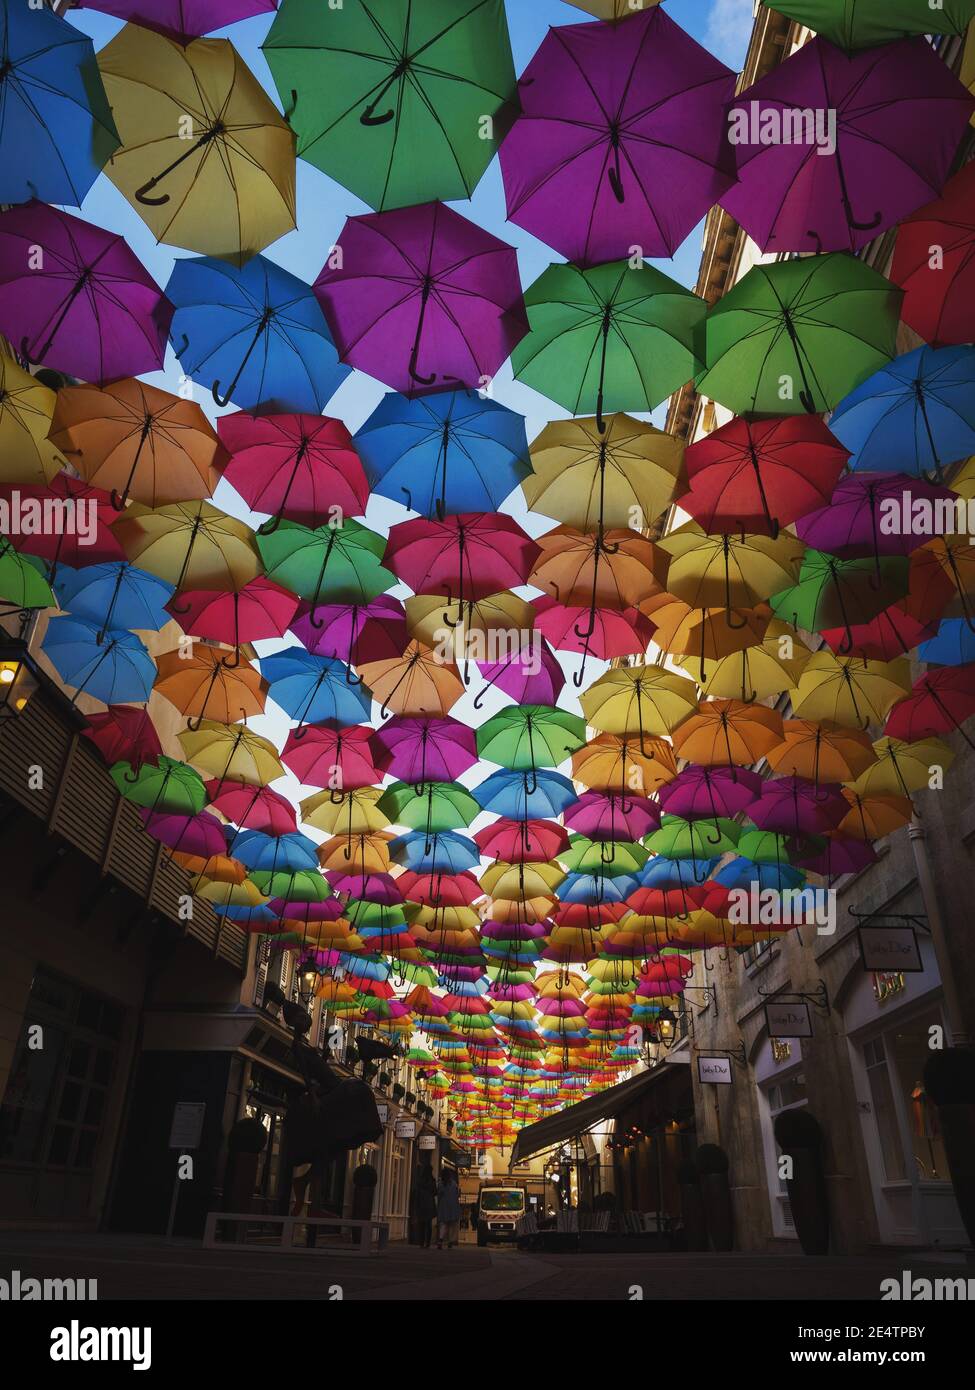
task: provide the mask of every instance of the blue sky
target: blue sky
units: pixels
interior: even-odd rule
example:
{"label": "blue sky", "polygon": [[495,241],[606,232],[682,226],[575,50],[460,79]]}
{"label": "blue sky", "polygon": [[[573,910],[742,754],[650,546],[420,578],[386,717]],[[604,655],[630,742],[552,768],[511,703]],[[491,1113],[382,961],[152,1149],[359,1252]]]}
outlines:
{"label": "blue sky", "polygon": [[[318,170],[299,159],[297,169],[297,229],[267,248],[264,254],[310,283],[317,276],[347,217],[371,210]],[[667,0],[667,13],[736,72],[740,69],[751,28],[753,0]],[[106,176],[99,178],[81,208],[83,218],[122,234],[161,285],[165,285],[177,257],[189,254],[156,243],[151,232]],[[494,160],[470,202],[453,204],[457,210],[517,247],[523,284],[528,285],[558,256],[528,233],[507,222],[498,161]],[[562,0],[506,0],[516,72],[524,69],[551,25],[586,22],[587,14]],[[374,409],[387,389],[378,382],[354,371],[331,400],[326,413],[342,418],[354,432]],[[494,398],[527,416],[529,438],[533,438],[549,420],[567,413],[516,381],[505,366],[494,381]],[[249,66],[280,107],[270,74],[260,48],[271,21],[270,15],[233,24],[218,35],[231,38]],[[672,261],[654,262],[664,271],[687,285],[695,284],[703,229],[697,228]],[[90,35],[99,49],[121,28],[120,22],[93,11],[75,8],[69,12],[69,22]],[[381,531],[411,515],[395,504],[373,498],[366,516],[366,523]],[[266,716],[248,721],[253,728],[282,746],[289,722],[270,704]],[[466,695],[451,713],[474,725],[509,702],[493,691],[479,715]],[[515,492],[504,507],[533,534],[550,529],[551,521],[527,513],[520,492]],[[256,526],[264,518],[250,514],[232,489],[221,483],[214,498],[216,504]],[[170,349],[164,370],[145,379],[175,392],[181,383],[178,364]],[[211,417],[217,415],[207,382],[200,384],[194,395]],[[290,777],[277,788],[295,800],[309,793]],[[475,784],[494,769],[481,764],[463,777],[464,783]],[[570,679],[558,703],[579,712]],[[602,662],[589,661],[587,685],[603,669]],[[577,669],[579,657],[566,656],[564,664],[570,674]],[[259,643],[259,654],[280,648],[280,643]],[[662,425],[663,409],[653,418]],[[474,668],[474,692],[479,684]],[[395,591],[402,598],[409,590]]]}

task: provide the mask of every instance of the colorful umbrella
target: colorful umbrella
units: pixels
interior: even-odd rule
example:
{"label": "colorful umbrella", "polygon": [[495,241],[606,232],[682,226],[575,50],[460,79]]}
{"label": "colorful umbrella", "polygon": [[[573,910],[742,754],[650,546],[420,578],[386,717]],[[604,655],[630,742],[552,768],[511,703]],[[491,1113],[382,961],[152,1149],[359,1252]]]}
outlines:
{"label": "colorful umbrella", "polygon": [[[0,599],[10,605],[15,610],[23,610],[58,606],[58,602],[49,584],[42,574],[43,564],[20,555],[6,536],[0,536]],[[10,616],[9,608],[3,615]]]}
{"label": "colorful umbrella", "polygon": [[290,625],[298,606],[298,599],[292,593],[265,577],[258,575],[239,588],[229,592],[217,590],[186,590],[168,605],[170,614],[176,618],[185,633],[234,646],[238,660],[240,644],[263,639],[282,637]]}
{"label": "colorful umbrella", "polygon": [[339,724],[353,724],[362,719],[368,719],[371,712],[371,694],[360,684],[349,684],[347,667],[341,661],[313,655],[297,645],[261,658],[260,664],[270,698],[300,725],[333,722]]}
{"label": "colorful umbrella", "polygon": [[188,717],[187,728],[199,728],[204,715],[226,724],[264,712],[268,685],[251,665],[235,667],[226,663],[220,650],[196,642],[188,649],[185,645],[157,656],[157,674],[154,689]]}
{"label": "colorful umbrella", "polygon": [[145,710],[123,705],[111,706],[102,712],[89,715],[82,734],[91,741],[108,764],[124,761],[137,770],[145,762],[155,762],[163,751],[152,720]]}
{"label": "colorful umbrella", "polygon": [[459,604],[487,597],[504,589],[525,584],[539,555],[538,547],[515,520],[503,513],[475,513],[454,514],[441,520],[415,519],[399,523],[390,529],[384,559],[390,569],[417,593],[442,593]]}
{"label": "colorful umbrella", "polygon": [[[194,815],[202,811],[206,801],[206,794],[202,780],[194,770],[178,760],[163,755],[153,764],[144,763],[136,770],[126,761],[119,762],[110,769],[112,778],[122,795],[128,800],[154,813],[178,815]],[[226,848],[221,836],[221,849]]]}
{"label": "colorful umbrella", "polygon": [[428,781],[454,781],[477,762],[477,755],[474,732],[452,717],[412,716],[395,716],[375,733],[373,743],[378,762],[383,770],[418,787],[426,785]]}
{"label": "colorful umbrella", "polygon": [[101,624],[69,615],[53,617],[48,624],[41,647],[64,683],[75,690],[74,701],[83,693],[109,704],[147,701],[151,692],[156,671],[155,665],[145,646],[135,634],[124,630],[103,630]]}
{"label": "colorful umbrella", "polygon": [[[123,558],[123,551],[110,527],[118,516],[107,493],[91,487],[66,472],[60,472],[46,488],[24,484],[0,487],[0,496],[11,508],[15,506],[37,515],[40,520],[37,530],[17,537],[20,551],[45,559],[49,568],[49,579],[53,581],[61,563],[77,568]],[[24,459],[22,446],[13,455]]]}
{"label": "colorful umbrella", "polygon": [[84,0],[84,6],[158,31],[182,42],[187,42],[199,36],[252,16],[274,12],[278,0]]}
{"label": "colorful umbrella", "polygon": [[903,320],[931,345],[970,343],[975,335],[975,324],[971,307],[975,290],[973,278],[975,239],[975,166],[967,163],[945,186],[942,197],[925,206],[903,221],[898,231],[890,278],[905,291],[901,314]]}
{"label": "colorful umbrella", "polygon": [[267,576],[306,600],[310,604],[309,624],[320,631],[325,625],[319,610],[319,599],[326,598],[334,603],[366,604],[396,583],[396,577],[381,564],[386,547],[386,539],[352,519],[333,525],[327,523],[312,529],[293,521],[283,521],[270,532],[257,532],[256,544],[265,565]]}
{"label": "colorful umbrella", "polygon": [[360,663],[361,678],[367,682],[374,699],[380,702],[380,718],[385,719],[390,714],[437,714],[444,717],[464,694],[465,686],[454,663],[438,651],[434,651],[415,641],[410,641],[400,656]]}
{"label": "colorful umbrella", "polygon": [[350,434],[342,421],[318,415],[266,415],[255,417],[242,411],[221,417],[217,427],[220,439],[232,457],[223,475],[254,511],[270,513],[273,518],[260,529],[265,534],[276,528],[282,516],[312,528],[326,522],[364,515],[370,489]]}
{"label": "colorful umbrella", "polygon": [[333,254],[315,282],[315,291],[331,326],[342,361],[360,369],[407,395],[486,386],[527,330],[515,249],[437,201],[413,207],[348,219],[337,243],[342,252],[340,265]]}
{"label": "colorful umbrella", "polygon": [[248,527],[205,501],[191,501],[150,509],[137,503],[130,504],[114,525],[113,529],[129,560],[172,585],[181,597],[184,592],[205,589],[231,592],[241,589],[260,574],[261,564],[253,534]]}
{"label": "colorful umbrella", "polygon": [[329,789],[333,793],[335,804],[341,804],[344,793],[381,782],[383,775],[376,763],[373,743],[374,731],[366,725],[341,728],[307,727],[290,731],[281,754],[281,760],[304,785]]}
{"label": "colorful umbrella", "polygon": [[44,487],[52,483],[66,463],[48,437],[56,398],[54,393],[16,363],[12,357],[0,350],[0,475],[5,483],[21,483]]}
{"label": "colorful umbrella", "polygon": [[683,757],[703,767],[747,767],[758,762],[782,741],[782,719],[778,711],[764,706],[731,699],[701,700],[695,712],[673,732],[674,749]]}
{"label": "colorful umbrella", "polygon": [[91,565],[76,571],[62,566],[54,585],[61,608],[75,616],[101,623],[102,634],[111,627],[157,631],[170,620],[165,606],[173,591],[173,586],[123,560]]}
{"label": "colorful umbrella", "polygon": [[892,42],[905,34],[934,33],[961,34],[975,14],[974,0],[941,0],[928,12],[927,5],[920,11],[913,0],[774,0],[762,0],[765,5],[815,30],[819,35],[842,48],[853,50]]}
{"label": "colorful umbrella", "polygon": [[232,724],[203,719],[197,729],[181,731],[178,738],[188,761],[211,778],[217,778],[217,793],[229,781],[261,788],[285,774],[274,745],[242,724]]}
{"label": "colorful umbrella", "polygon": [[837,656],[826,650],[814,653],[806,665],[793,696],[793,711],[796,716],[813,720],[825,720],[860,728],[881,723],[893,705],[907,693],[910,670],[906,657],[886,663],[857,658]]}
{"label": "colorful umbrella", "polygon": [[957,730],[969,745],[975,749],[975,743],[961,726],[975,711],[975,663],[929,671],[915,682],[909,695],[897,701],[886,719],[885,730],[887,736],[912,742]]}

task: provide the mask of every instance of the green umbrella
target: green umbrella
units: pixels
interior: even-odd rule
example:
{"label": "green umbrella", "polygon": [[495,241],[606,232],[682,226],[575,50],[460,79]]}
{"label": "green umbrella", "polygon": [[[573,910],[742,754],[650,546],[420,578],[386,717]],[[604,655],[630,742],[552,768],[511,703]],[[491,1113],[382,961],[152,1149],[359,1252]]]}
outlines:
{"label": "green umbrella", "polygon": [[401,906],[375,903],[362,899],[350,899],[343,914],[355,931],[361,928],[379,928],[384,932],[398,931],[407,929],[407,918]]}
{"label": "green umbrella", "polygon": [[758,864],[790,863],[790,858],[786,836],[756,829],[743,831],[736,848],[739,856]]}
{"label": "green umbrella", "polygon": [[477,751],[481,757],[513,770],[534,772],[538,766],[556,766],[586,743],[586,726],[583,718],[558,708],[540,705],[509,706],[485,722],[477,731]]}
{"label": "green umbrella", "polygon": [[39,571],[43,564],[40,560],[32,562],[32,558],[19,555],[7,538],[0,536],[0,601],[19,609],[29,609],[58,606],[57,600],[47,582]]}
{"label": "green umbrella", "polygon": [[248,876],[266,897],[282,899],[287,902],[321,902],[333,895],[331,887],[320,873],[315,870],[300,870],[292,872],[283,870],[271,871],[254,871]]}
{"label": "green umbrella", "polygon": [[762,0],[766,6],[814,30],[818,35],[843,48],[850,50],[875,46],[912,34],[962,34],[975,14],[975,0],[937,0],[937,4],[924,0],[774,0]]}
{"label": "green umbrella", "polygon": [[735,850],[738,843],[740,830],[736,822],[723,817],[688,821],[680,817],[664,814],[660,828],[645,837],[644,843],[653,854],[673,859],[697,859],[706,860]]}
{"label": "green umbrella", "polygon": [[580,835],[571,837],[570,848],[558,854],[558,860],[566,868],[572,872],[613,876],[638,872],[650,857],[650,852],[638,843],[619,841],[594,841]]}
{"label": "green umbrella", "polygon": [[602,428],[604,412],[652,410],[693,376],[702,367],[692,345],[707,312],[703,299],[644,262],[637,269],[624,259],[584,270],[572,264],[551,264],[524,294],[531,328],[512,354],[514,376],[577,415],[595,412]]}
{"label": "green umbrella", "polygon": [[411,783],[396,781],[388,787],[378,801],[377,808],[394,823],[415,830],[423,830],[427,833],[459,829],[468,826],[481,811],[479,804],[465,788],[455,783],[432,782],[426,785],[421,795]]}
{"label": "green umbrella", "polygon": [[135,804],[160,813],[190,816],[202,811],[207,800],[205,783],[199,773],[189,765],[165,755],[159,755],[155,764],[143,763],[136,774],[128,762],[122,761],[115,763],[109,771],[120,793]]}
{"label": "green umbrella", "polygon": [[706,369],[696,382],[699,392],[739,414],[793,415],[803,412],[822,413],[835,407],[844,396],[894,356],[902,292],[873,269],[843,252],[757,265],[709,312],[704,329]]}
{"label": "green umbrella", "polygon": [[297,139],[297,153],[379,210],[432,201],[469,199],[517,112],[517,89],[503,0],[354,0],[331,7],[320,0],[285,0],[262,47]]}
{"label": "green umbrella", "polygon": [[786,622],[810,632],[820,632],[845,627],[846,636],[839,652],[848,654],[853,644],[852,626],[867,624],[908,592],[910,560],[905,556],[875,557],[844,559],[819,551],[807,551],[803,558],[797,583],[771,597],[769,601],[774,612]]}
{"label": "green umbrella", "polygon": [[312,610],[310,620],[315,627],[323,626],[323,620],[315,618],[318,602],[364,604],[398,583],[396,576],[381,566],[386,544],[386,539],[354,520],[346,520],[339,526],[323,525],[313,529],[286,519],[270,534],[257,533],[257,543],[268,577],[309,602]]}

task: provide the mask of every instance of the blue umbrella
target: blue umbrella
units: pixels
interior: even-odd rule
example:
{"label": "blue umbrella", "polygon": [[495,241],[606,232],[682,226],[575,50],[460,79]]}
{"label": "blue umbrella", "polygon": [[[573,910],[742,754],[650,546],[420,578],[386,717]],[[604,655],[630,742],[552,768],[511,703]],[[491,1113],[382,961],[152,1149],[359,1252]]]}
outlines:
{"label": "blue umbrella", "polygon": [[324,315],[309,285],[258,254],[240,268],[212,258],[197,257],[178,260],[166,288],[166,296],[176,307],[170,337],[186,375],[211,381],[214,401],[222,407],[232,400],[242,408],[256,413],[291,412],[318,414],[351,369],[339,361]]}
{"label": "blue umbrella", "polygon": [[600,874],[578,873],[569,873],[559,886],[559,898],[561,902],[584,903],[588,904],[615,903],[624,901],[638,884],[638,879],[631,875],[622,875],[615,877]]}
{"label": "blue umbrella", "polygon": [[68,614],[51,619],[41,646],[66,685],[76,688],[74,700],[84,693],[107,704],[140,703],[149,700],[156,673],[155,664],[141,640],[132,633],[122,629],[101,631],[98,623]]}
{"label": "blue umbrella", "polygon": [[0,203],[22,203],[35,198],[47,203],[79,206],[112,152],[119,147],[119,140],[89,38],[48,9],[19,0],[0,0],[0,188]]}
{"label": "blue umbrella", "polygon": [[494,511],[530,471],[524,417],[474,391],[459,391],[409,399],[396,393],[388,393],[354,438],[372,490],[428,517],[476,511]]}
{"label": "blue umbrella", "polygon": [[246,926],[279,923],[280,916],[266,905],[249,906],[221,903],[211,903],[212,910],[218,914]]}
{"label": "blue umbrella", "polygon": [[456,874],[478,866],[480,862],[480,851],[477,845],[468,837],[448,831],[434,832],[428,835],[421,831],[404,833],[390,841],[388,847],[391,859],[411,871],[422,873]]}
{"label": "blue umbrella", "polygon": [[975,349],[969,346],[936,348],[925,346],[897,358],[871,376],[841,402],[829,421],[831,430],[852,455],[849,465],[852,471],[894,471],[916,476],[933,471],[940,475],[942,468],[975,453]]}
{"label": "blue umbrella", "polygon": [[564,774],[537,768],[534,773],[501,769],[470,790],[483,810],[492,812],[499,816],[519,820],[556,817],[578,799],[573,783]]}
{"label": "blue umbrella", "polygon": [[806,881],[806,874],[786,863],[759,863],[743,857],[737,857],[721,868],[715,876],[715,881],[725,887],[750,890],[752,883],[758,884],[758,890],[771,889],[779,892],[803,886]]}
{"label": "blue umbrella", "polygon": [[300,832],[293,832],[278,836],[270,835],[260,831],[246,830],[237,832],[230,842],[230,851],[249,871],[294,873],[304,870],[315,870],[319,867],[315,842]]}
{"label": "blue umbrella", "polygon": [[975,636],[968,621],[964,618],[947,618],[942,620],[934,637],[927,640],[920,644],[917,650],[919,660],[933,664],[944,666],[956,666],[975,661]]}
{"label": "blue umbrella", "polygon": [[718,860],[684,859],[670,859],[658,855],[649,860],[638,875],[641,886],[654,889],[683,888],[705,882]]}
{"label": "blue umbrella", "polygon": [[61,566],[53,586],[62,608],[75,616],[99,623],[102,637],[110,627],[159,631],[171,618],[164,606],[174,593],[174,586],[126,561],[112,561],[94,565],[77,570]]}
{"label": "blue umbrella", "polygon": [[296,646],[260,659],[261,673],[268,682],[270,698],[301,725],[333,721],[341,725],[353,725],[369,721],[371,710],[371,696],[363,685],[349,683],[349,668],[342,662],[333,658],[316,656],[303,648]]}

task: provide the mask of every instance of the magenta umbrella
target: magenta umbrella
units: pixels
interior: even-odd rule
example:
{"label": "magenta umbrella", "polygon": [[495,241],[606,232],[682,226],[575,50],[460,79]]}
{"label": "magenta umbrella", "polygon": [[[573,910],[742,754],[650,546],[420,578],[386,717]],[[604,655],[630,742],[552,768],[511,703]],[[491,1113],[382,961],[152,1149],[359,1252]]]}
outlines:
{"label": "magenta umbrella", "polygon": [[762,780],[759,776],[743,768],[727,767],[704,767],[693,765],[686,768],[664,787],[659,788],[657,794],[660,805],[667,814],[679,816],[686,820],[724,817],[733,818],[745,810],[761,792]]}
{"label": "magenta umbrella", "polygon": [[254,511],[271,513],[272,519],[259,528],[264,535],[274,530],[283,516],[312,528],[336,520],[364,515],[370,489],[351,437],[342,421],[321,415],[293,414],[254,416],[241,411],[221,417],[217,425],[218,435],[232,457],[222,475]]}
{"label": "magenta umbrella", "polygon": [[154,812],[147,808],[139,808],[139,813],[148,834],[171,849],[202,858],[227,854],[227,846],[222,823],[215,815],[204,811],[191,816]]}
{"label": "magenta umbrella", "polygon": [[395,716],[374,733],[371,742],[378,767],[398,779],[420,786],[428,781],[453,782],[478,761],[474,731],[451,716],[424,716]]}
{"label": "magenta umbrella", "polygon": [[341,360],[409,396],[468,387],[483,389],[528,330],[515,249],[438,202],[348,218],[340,237],[341,266],[325,266],[314,285]]}
{"label": "magenta umbrella", "polygon": [[[953,504],[956,496],[949,488],[895,472],[849,474],[837,483],[828,506],[809,513],[795,524],[796,533],[810,548],[843,557],[906,555],[939,532],[912,534],[912,507],[915,500],[932,504],[932,522],[939,516],[933,504],[940,501]],[[893,506],[897,525],[884,526],[884,515]],[[909,525],[901,524],[904,517]]]}
{"label": "magenta umbrella", "polygon": [[403,897],[393,877],[388,874],[349,875],[340,870],[326,872],[325,877],[337,893],[346,894],[350,897],[382,905],[390,906],[402,903]]}
{"label": "magenta umbrella", "polygon": [[811,849],[807,846],[797,845],[798,854],[790,854],[794,864],[817,873],[827,878],[834,878],[845,874],[858,872],[876,861],[878,853],[870,843],[846,836],[831,835],[826,840],[824,847]]}
{"label": "magenta umbrella", "polygon": [[509,218],[579,265],[589,266],[630,256],[634,244],[644,258],[671,256],[712,206],[735,183],[735,159],[727,137],[726,106],[734,99],[735,75],[689,36],[661,10],[654,7],[619,25],[584,23],[551,27],[518,84],[523,112],[501,145],[500,158]]}
{"label": "magenta umbrella", "polygon": [[302,922],[307,925],[314,922],[333,922],[343,915],[346,906],[336,897],[330,897],[317,902],[291,901],[281,898],[274,898],[267,903],[267,907],[278,916],[289,920]]}
{"label": "magenta umbrella", "polygon": [[206,784],[210,807],[225,816],[234,826],[259,831],[275,836],[297,832],[297,823],[293,805],[282,795],[269,787],[255,787],[249,784],[211,779]]}
{"label": "magenta umbrella", "polygon": [[511,657],[494,662],[477,662],[478,668],[486,683],[474,698],[474,708],[481,710],[485,694],[494,686],[519,704],[538,704],[554,706],[565,684],[565,675],[562,667],[551,647],[538,632],[524,635],[527,639]]}
{"label": "magenta umbrella", "polygon": [[915,37],[849,54],[822,39],[814,39],[740,96],[729,110],[729,135],[737,150],[740,182],[719,200],[765,251],[789,252],[855,251],[941,193],[975,105],[970,95],[923,37]]}
{"label": "magenta umbrella", "polygon": [[174,308],[122,238],[46,204],[34,201],[0,213],[0,330],[29,362],[45,364],[68,375],[99,383],[161,369]]}
{"label": "magenta umbrella", "polygon": [[444,594],[459,605],[480,600],[503,590],[524,585],[541,552],[537,545],[511,517],[501,513],[459,513],[440,520],[414,519],[391,526],[383,563],[418,594]]}
{"label": "magenta umbrella", "polygon": [[274,13],[279,0],[80,0],[82,6],[156,30],[183,44],[243,19],[257,15]]}
{"label": "magenta umbrella", "polygon": [[401,602],[388,594],[382,594],[364,605],[324,604],[315,608],[313,623],[311,606],[302,601],[297,618],[289,626],[309,652],[315,655],[336,658],[352,665],[367,662],[392,659],[402,654],[410,640],[406,625],[405,611]]}
{"label": "magenta umbrella", "polygon": [[760,829],[789,835],[796,838],[825,833],[834,829],[849,811],[849,805],[839,788],[794,777],[783,777],[766,781],[759,796],[748,809],[748,816]]}
{"label": "magenta umbrella", "polygon": [[566,826],[594,841],[636,841],[660,826],[660,808],[647,798],[600,791],[589,790],[584,792],[564,816]]}
{"label": "magenta umbrella", "polygon": [[230,592],[211,590],[188,591],[172,598],[165,607],[179,623],[185,633],[238,647],[241,643],[280,637],[286,632],[298,606],[298,599],[293,593],[263,576],[257,576],[240,589]]}

